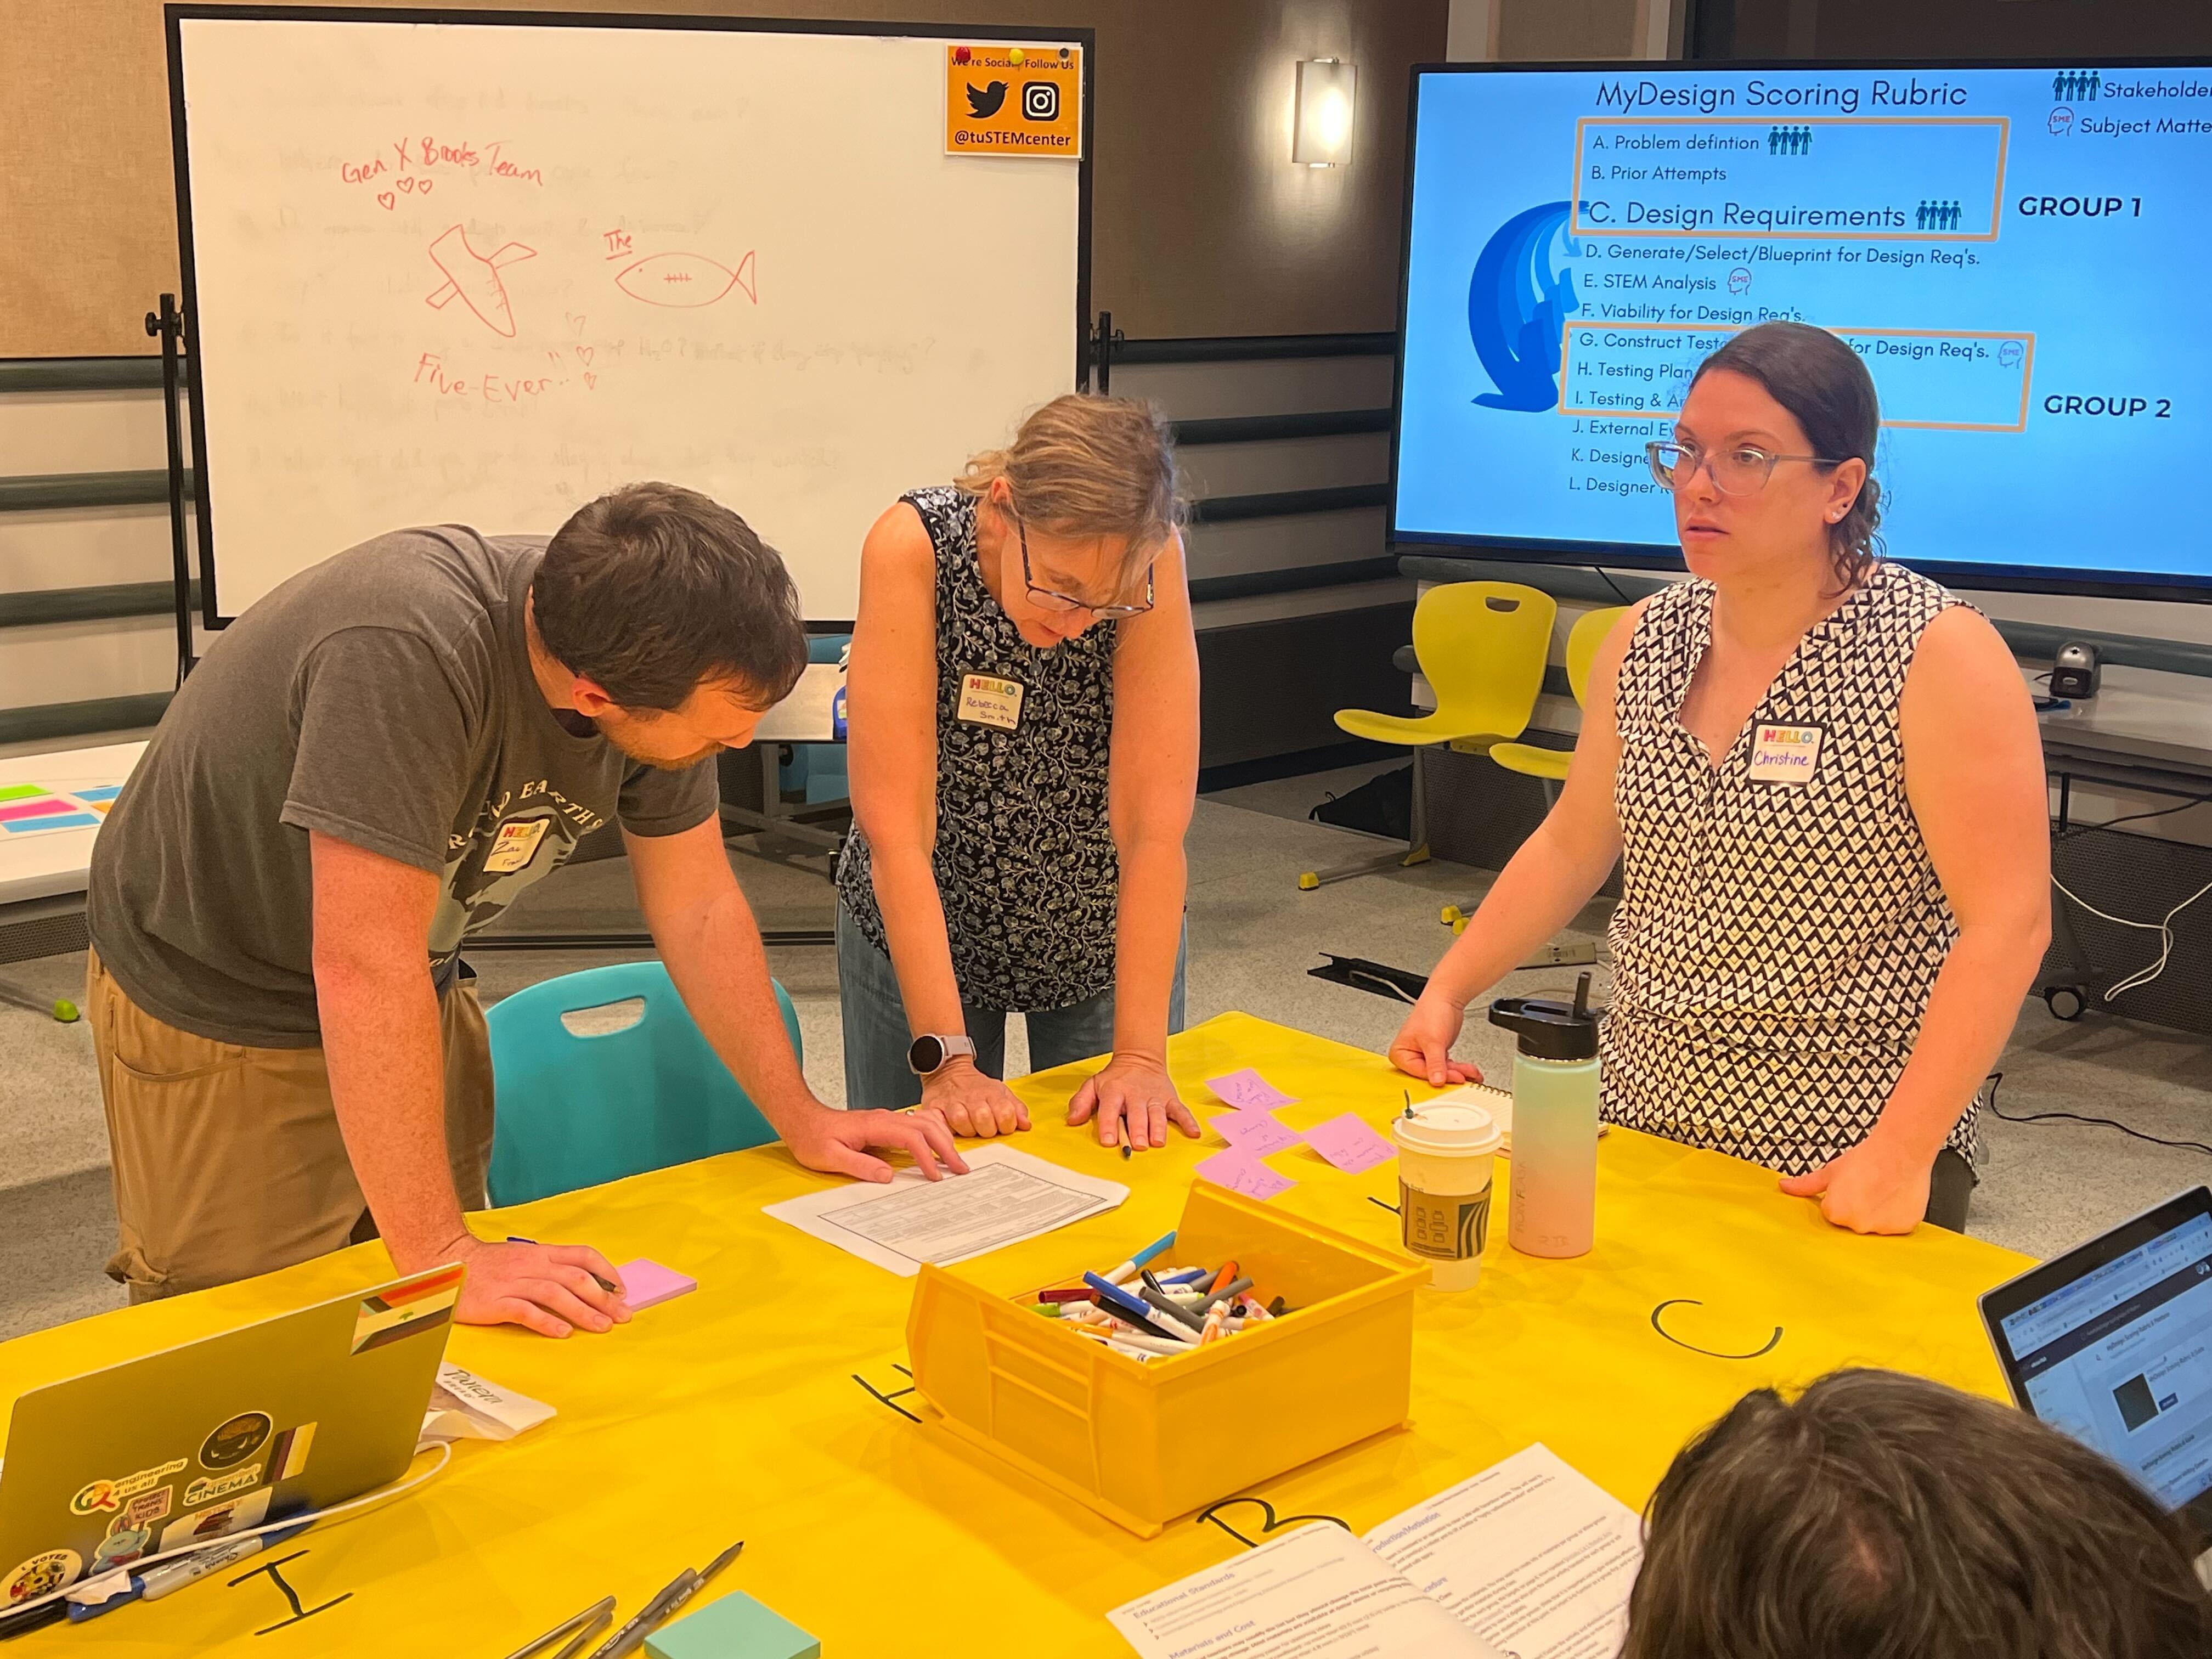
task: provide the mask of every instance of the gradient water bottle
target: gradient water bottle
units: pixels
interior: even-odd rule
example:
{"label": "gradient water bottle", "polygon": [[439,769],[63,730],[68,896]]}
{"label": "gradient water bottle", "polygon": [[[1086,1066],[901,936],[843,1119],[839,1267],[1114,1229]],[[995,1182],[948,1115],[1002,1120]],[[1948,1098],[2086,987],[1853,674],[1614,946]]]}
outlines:
{"label": "gradient water bottle", "polygon": [[1580,975],[1572,1004],[1537,999],[1501,997],[1490,1005],[1490,1022],[1515,1032],[1519,1041],[1513,1073],[1509,1242],[1514,1249],[1531,1255],[1558,1258],[1579,1256],[1593,1248],[1598,1131],[1597,1015],[1587,1007],[1590,975]]}

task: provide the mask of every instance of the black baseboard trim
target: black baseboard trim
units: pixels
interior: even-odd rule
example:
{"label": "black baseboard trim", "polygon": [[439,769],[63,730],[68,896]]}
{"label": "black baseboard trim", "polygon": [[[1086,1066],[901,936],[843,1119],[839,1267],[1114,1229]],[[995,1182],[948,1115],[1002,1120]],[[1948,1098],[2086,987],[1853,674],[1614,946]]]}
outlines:
{"label": "black baseboard trim", "polygon": [[1201,769],[1198,775],[1198,793],[1201,795],[1217,791],[1406,756],[1409,751],[1401,747],[1364,739],[1351,738],[1343,742],[1282,755],[1264,757]]}

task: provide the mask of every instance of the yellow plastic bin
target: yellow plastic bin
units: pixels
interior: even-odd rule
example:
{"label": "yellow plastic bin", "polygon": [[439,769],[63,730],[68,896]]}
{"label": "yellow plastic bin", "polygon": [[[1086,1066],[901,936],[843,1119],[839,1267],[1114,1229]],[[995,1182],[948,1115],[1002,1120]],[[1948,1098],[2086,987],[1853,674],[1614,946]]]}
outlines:
{"label": "yellow plastic bin", "polygon": [[[1008,1299],[1037,1285],[994,1283],[988,1259],[953,1269],[922,1267],[907,1329],[915,1387],[951,1431],[1141,1536],[1154,1536],[1171,1520],[1407,1420],[1415,1292],[1428,1279],[1427,1267],[1201,1181],[1194,1185],[1170,1253],[1176,1261],[1215,1265],[1233,1258],[1267,1295],[1285,1297],[1294,1313],[1189,1353],[1140,1363]],[[1103,1264],[1070,1260],[1065,1279]]]}

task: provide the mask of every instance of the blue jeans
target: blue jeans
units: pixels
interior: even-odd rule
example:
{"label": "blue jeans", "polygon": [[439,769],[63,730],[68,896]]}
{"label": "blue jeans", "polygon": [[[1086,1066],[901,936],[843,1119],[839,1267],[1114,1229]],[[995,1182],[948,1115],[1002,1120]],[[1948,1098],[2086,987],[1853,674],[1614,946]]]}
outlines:
{"label": "blue jeans", "polygon": [[[896,1109],[919,1103],[922,1081],[908,1068],[907,1056],[912,1036],[891,960],[868,940],[840,903],[836,924],[848,1107],[854,1109]],[[1042,1071],[1112,1051],[1115,994],[1111,989],[1070,1007],[1025,1013],[1032,1068]],[[963,1000],[965,1032],[976,1046],[977,1067],[994,1077],[1004,1077],[1006,1011],[977,1006]],[[1186,927],[1170,994],[1169,1031],[1180,1032],[1184,1024],[1188,938]]]}

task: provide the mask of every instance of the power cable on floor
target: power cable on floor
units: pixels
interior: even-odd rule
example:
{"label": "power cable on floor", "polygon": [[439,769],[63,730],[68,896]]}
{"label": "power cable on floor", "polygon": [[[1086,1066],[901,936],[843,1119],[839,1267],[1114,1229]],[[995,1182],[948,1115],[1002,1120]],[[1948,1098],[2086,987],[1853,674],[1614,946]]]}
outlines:
{"label": "power cable on floor", "polygon": [[2023,1124],[2047,1121],[2068,1121],[2096,1127],[2112,1127],[2136,1139],[2173,1149],[2195,1151],[2212,1157],[2212,1146],[2194,1141],[2168,1139],[2146,1133],[2115,1120],[2065,1111],[2053,1111],[2019,1114],[2008,1113],[1996,1105],[1997,1091],[2004,1074],[2001,1072],[1992,1073],[1986,1080],[1985,1109],[2003,1121]]}

